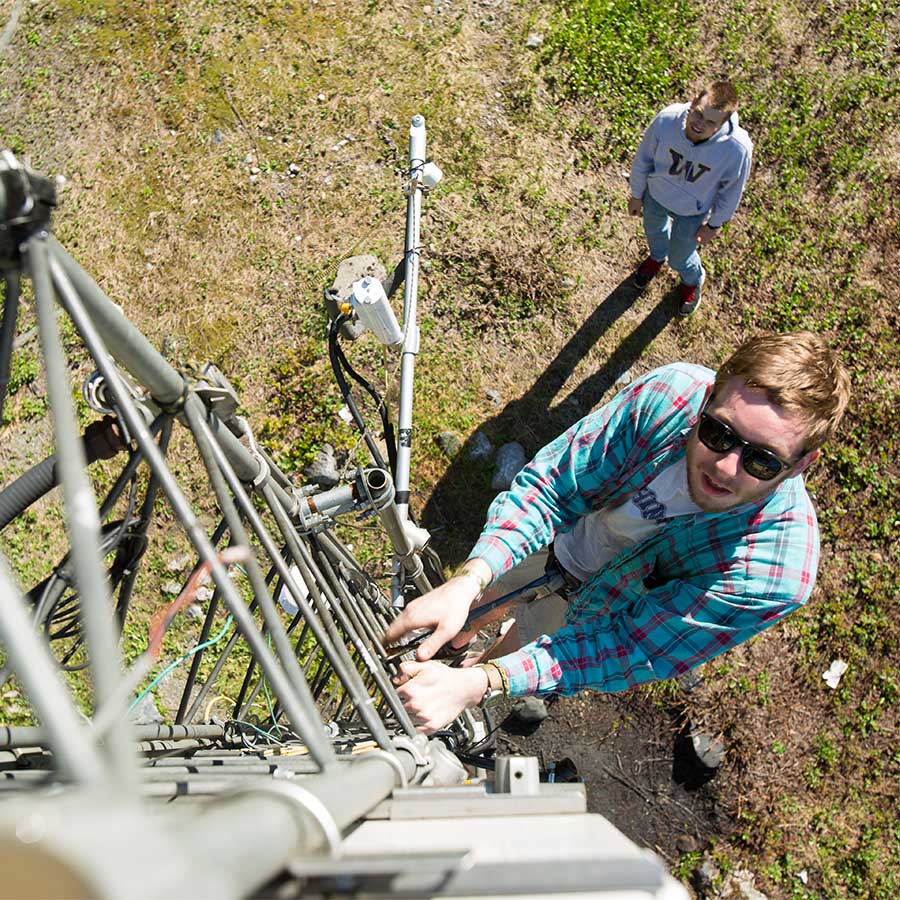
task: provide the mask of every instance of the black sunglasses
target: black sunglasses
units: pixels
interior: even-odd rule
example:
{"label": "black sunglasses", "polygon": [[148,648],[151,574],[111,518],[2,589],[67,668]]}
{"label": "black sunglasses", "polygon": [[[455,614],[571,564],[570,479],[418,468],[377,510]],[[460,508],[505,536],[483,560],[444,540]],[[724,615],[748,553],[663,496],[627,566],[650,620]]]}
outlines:
{"label": "black sunglasses", "polygon": [[797,463],[795,461],[786,463],[769,450],[755,445],[741,438],[727,425],[706,412],[701,412],[698,430],[698,438],[705,447],[716,453],[728,453],[736,447],[741,447],[741,463],[745,471],[755,479],[768,482]]}

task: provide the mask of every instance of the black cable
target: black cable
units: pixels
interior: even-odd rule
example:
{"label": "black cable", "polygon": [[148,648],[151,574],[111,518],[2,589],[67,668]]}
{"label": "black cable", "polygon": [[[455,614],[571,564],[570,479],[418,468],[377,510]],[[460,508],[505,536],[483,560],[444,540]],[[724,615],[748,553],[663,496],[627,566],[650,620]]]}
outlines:
{"label": "black cable", "polygon": [[488,770],[495,770],[496,766],[496,762],[494,759],[465,753],[459,751],[455,751],[455,755],[461,763]]}
{"label": "black cable", "polygon": [[384,437],[387,447],[389,464],[392,477],[396,477],[397,444],[394,429],[388,418],[386,407],[382,397],[374,386],[354,369],[347,359],[340,344],[336,341],[336,348],[339,361],[345,371],[359,384],[367,391],[374,401],[381,420]]}
{"label": "black cable", "polygon": [[2,427],[4,407],[10,379],[11,367],[11,360],[19,307],[20,291],[20,273],[14,269],[10,269],[4,275],[5,283],[4,298],[3,321],[0,327],[0,427]]}
{"label": "black cable", "polygon": [[384,469],[384,460],[374,442],[368,433],[366,426],[350,393],[350,388],[340,364],[337,351],[337,336],[339,328],[347,321],[348,317],[342,314],[330,322],[329,327],[328,341],[329,357],[336,380],[353,419],[365,442],[377,466]]}

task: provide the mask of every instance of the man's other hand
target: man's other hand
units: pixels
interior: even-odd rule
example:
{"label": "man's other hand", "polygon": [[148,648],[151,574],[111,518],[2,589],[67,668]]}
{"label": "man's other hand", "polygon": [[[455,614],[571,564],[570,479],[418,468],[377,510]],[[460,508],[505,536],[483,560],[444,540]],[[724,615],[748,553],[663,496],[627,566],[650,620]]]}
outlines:
{"label": "man's other hand", "polygon": [[718,236],[718,229],[714,229],[705,224],[698,229],[696,236],[697,243],[701,245],[710,243]]}
{"label": "man's other hand", "polygon": [[642,198],[637,198],[630,196],[628,202],[628,213],[632,216],[641,216],[643,205]]}
{"label": "man's other hand", "polygon": [[387,646],[398,642],[405,634],[418,629],[432,629],[433,633],[419,644],[416,654],[420,661],[427,661],[443,646],[458,635],[466,622],[472,604],[480,594],[479,582],[486,583],[490,578],[490,570],[486,563],[476,559],[468,562],[465,569],[478,574],[456,576],[424,595],[411,602],[386,630],[383,637],[383,644]]}
{"label": "man's other hand", "polygon": [[422,662],[406,661],[400,665],[401,674],[394,680],[399,686],[397,691],[420,733],[430,734],[442,728],[455,719],[464,710],[475,706],[483,699],[488,687],[487,673],[481,668],[455,669],[435,661]]}

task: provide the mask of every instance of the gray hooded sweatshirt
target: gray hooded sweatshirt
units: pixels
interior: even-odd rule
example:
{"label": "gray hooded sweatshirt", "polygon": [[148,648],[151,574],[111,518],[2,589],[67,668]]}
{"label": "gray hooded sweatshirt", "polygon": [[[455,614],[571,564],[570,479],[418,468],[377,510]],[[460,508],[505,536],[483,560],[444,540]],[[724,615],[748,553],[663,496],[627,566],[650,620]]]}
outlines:
{"label": "gray hooded sweatshirt", "polygon": [[680,216],[708,215],[707,224],[718,228],[732,217],[740,201],[750,170],[752,158],[752,143],[746,131],[739,126],[737,112],[733,113],[718,131],[706,141],[695,144],[686,137],[684,128],[691,104],[673,104],[663,109],[653,120],[645,133],[632,164],[629,182],[633,196],[639,198],[648,190],[653,199],[674,214]]}

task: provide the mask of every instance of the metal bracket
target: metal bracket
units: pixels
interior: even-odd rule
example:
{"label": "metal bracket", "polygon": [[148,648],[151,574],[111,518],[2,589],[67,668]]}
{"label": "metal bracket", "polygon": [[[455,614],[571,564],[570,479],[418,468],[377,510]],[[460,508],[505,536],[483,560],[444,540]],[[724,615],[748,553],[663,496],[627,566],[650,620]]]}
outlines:
{"label": "metal bracket", "polygon": [[206,363],[198,370],[192,370],[191,374],[195,380],[194,390],[208,408],[224,423],[230,427],[240,403],[237,392],[222,372],[212,363]]}

